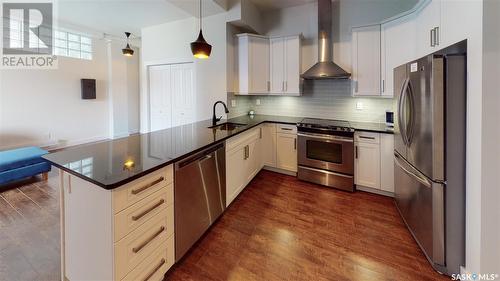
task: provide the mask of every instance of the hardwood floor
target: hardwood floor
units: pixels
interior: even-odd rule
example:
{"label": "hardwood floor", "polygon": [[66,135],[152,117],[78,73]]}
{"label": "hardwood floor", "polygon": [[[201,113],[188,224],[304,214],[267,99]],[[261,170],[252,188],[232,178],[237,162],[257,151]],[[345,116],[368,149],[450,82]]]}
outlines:
{"label": "hardwood floor", "polygon": [[58,189],[39,178],[34,178],[14,184],[1,186],[0,193],[0,280],[38,281],[60,280],[60,249]]}
{"label": "hardwood floor", "polygon": [[[262,171],[233,203],[227,211],[187,255],[184,259],[167,274],[164,280],[449,280],[433,271],[402,222],[390,198],[359,192],[352,194],[325,188],[299,181],[295,178],[266,171]],[[0,280],[60,280],[59,241],[59,215],[58,190],[54,184],[38,179],[0,188]]]}
{"label": "hardwood floor", "polygon": [[404,225],[391,198],[360,192],[352,194],[322,187],[300,181],[295,178],[266,171],[262,171],[233,203],[223,216],[184,258],[167,275],[165,280],[450,280],[434,272]]}

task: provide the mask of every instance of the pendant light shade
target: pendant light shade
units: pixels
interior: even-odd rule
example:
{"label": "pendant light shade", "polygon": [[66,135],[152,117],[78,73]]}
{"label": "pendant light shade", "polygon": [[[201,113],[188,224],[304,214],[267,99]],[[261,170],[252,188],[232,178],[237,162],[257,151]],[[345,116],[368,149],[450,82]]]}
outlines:
{"label": "pendant light shade", "polygon": [[211,54],[212,46],[206,42],[206,41],[203,36],[201,28],[199,34],[199,35],[196,41],[195,41],[190,44],[191,46],[191,50],[194,56],[195,57],[201,59],[205,59],[209,58],[210,54]]}
{"label": "pendant light shade", "polygon": [[130,47],[129,42],[129,38],[131,34],[130,32],[125,32],[125,33],[127,39],[127,43],[126,47],[122,49],[122,54],[125,56],[129,57],[133,56],[134,52],[134,50]]}
{"label": "pendant light shade", "polygon": [[199,2],[200,14],[199,12],[200,20],[200,31],[198,37],[195,41],[190,44],[192,53],[195,58],[204,59],[210,58],[209,57],[211,53],[212,47],[212,46],[206,42],[206,41],[203,36],[202,29],[202,6],[201,0]]}

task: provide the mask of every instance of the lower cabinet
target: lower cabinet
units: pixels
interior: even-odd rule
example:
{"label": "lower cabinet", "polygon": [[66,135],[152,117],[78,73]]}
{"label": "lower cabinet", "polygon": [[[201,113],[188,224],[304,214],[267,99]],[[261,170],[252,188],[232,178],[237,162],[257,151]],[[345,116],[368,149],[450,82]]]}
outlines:
{"label": "lower cabinet", "polygon": [[229,139],[226,143],[226,205],[229,206],[230,204],[253,178],[258,173],[262,167],[261,142],[261,127],[256,128]]}
{"label": "lower cabinet", "polygon": [[294,125],[282,124],[278,124],[276,128],[277,132],[276,149],[276,168],[292,172],[297,172],[297,127]]}
{"label": "lower cabinet", "polygon": [[175,262],[173,167],[170,165],[115,189],[107,190],[65,172],[61,172],[61,204],[62,216],[61,237],[62,257],[61,264],[63,280],[162,280],[165,273]]}
{"label": "lower cabinet", "polygon": [[355,132],[355,184],[360,188],[366,187],[372,189],[393,193],[394,191],[394,164],[393,160],[394,140],[394,136],[391,134],[364,132]]}
{"label": "lower cabinet", "polygon": [[276,145],[277,153],[277,168],[293,172],[297,172],[297,135],[295,134],[281,133],[277,133],[277,147]]}
{"label": "lower cabinet", "polygon": [[262,133],[261,146],[261,153],[262,157],[263,165],[270,167],[276,167],[276,151],[277,143],[276,128],[276,124],[270,123],[266,123],[261,126]]}

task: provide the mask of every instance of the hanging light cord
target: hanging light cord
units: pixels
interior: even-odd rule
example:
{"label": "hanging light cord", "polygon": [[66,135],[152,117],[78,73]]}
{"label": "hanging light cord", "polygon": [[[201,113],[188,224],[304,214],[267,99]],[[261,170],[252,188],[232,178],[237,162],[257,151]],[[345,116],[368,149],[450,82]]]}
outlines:
{"label": "hanging light cord", "polygon": [[199,8],[200,22],[200,31],[202,28],[202,0],[198,1],[200,2]]}

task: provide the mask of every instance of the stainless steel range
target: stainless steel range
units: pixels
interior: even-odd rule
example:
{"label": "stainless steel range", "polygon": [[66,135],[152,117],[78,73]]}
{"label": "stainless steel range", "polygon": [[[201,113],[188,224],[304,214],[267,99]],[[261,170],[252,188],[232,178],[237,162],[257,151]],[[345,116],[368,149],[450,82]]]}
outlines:
{"label": "stainless steel range", "polygon": [[354,191],[354,130],[347,121],[308,118],[304,118],[301,122],[297,123],[298,133],[298,178],[302,180],[340,189],[352,192]]}

